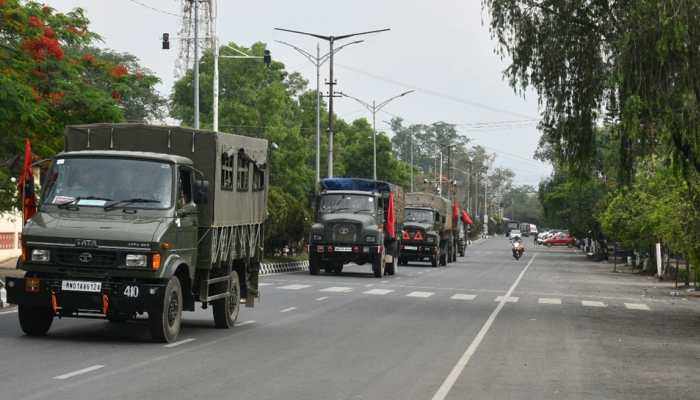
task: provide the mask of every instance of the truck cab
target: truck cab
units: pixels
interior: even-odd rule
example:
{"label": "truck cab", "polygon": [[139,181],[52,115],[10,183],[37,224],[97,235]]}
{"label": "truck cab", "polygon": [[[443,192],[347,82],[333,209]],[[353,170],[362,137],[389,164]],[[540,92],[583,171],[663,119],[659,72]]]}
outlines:
{"label": "truck cab", "polygon": [[433,208],[423,207],[407,207],[405,210],[405,216],[404,229],[402,233],[402,237],[401,256],[400,263],[406,265],[410,261],[429,261],[433,266],[437,266],[440,256],[440,233],[444,218],[439,211]]}

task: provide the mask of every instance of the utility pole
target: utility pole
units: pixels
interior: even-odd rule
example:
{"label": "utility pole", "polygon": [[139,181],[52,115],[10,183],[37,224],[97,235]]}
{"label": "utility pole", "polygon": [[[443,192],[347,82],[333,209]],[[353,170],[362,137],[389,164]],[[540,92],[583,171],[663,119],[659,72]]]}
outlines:
{"label": "utility pole", "polygon": [[194,103],[194,128],[199,130],[200,126],[199,99],[199,0],[192,0],[194,3],[194,54],[193,77]]}
{"label": "utility pole", "polygon": [[376,139],[377,135],[376,124],[376,115],[378,111],[379,111],[389,103],[394,100],[398,98],[402,97],[408,94],[415,92],[415,90],[410,90],[390,98],[378,104],[373,100],[371,104],[360,99],[346,94],[342,92],[340,94],[341,96],[350,98],[356,101],[362,105],[369,110],[372,114],[373,138],[373,179],[377,181],[377,152]]}
{"label": "utility pole", "polygon": [[442,172],[443,165],[443,155],[441,149],[439,155],[440,155],[439,162],[440,162],[439,169],[439,195],[442,196],[442,189],[443,171]]}
{"label": "utility pole", "polygon": [[331,35],[323,35],[281,28],[274,28],[277,30],[305,35],[315,37],[329,42],[329,82],[327,83],[329,86],[329,141],[328,164],[328,177],[333,177],[333,136],[334,132],[333,127],[333,100],[335,95],[333,87],[336,84],[334,80],[334,44],[336,40],[340,40],[356,36],[387,31],[390,30],[389,28],[377,30],[335,36]]}
{"label": "utility pole", "polygon": [[473,210],[471,206],[471,182],[472,168],[472,164],[471,160],[467,160],[469,166],[467,178],[468,183],[467,184],[467,208],[471,214]]}
{"label": "utility pole", "polygon": [[[317,43],[315,56],[305,50],[294,45],[283,41],[276,41],[276,42],[292,48],[301,54],[314,64],[316,71],[316,183],[320,182],[320,100],[321,96],[320,91],[320,68],[330,57],[330,53],[325,54],[321,57],[320,52],[320,45]],[[344,45],[335,50],[334,53],[338,52],[345,47],[355,44],[363,43],[363,40],[357,40]]]}
{"label": "utility pole", "polygon": [[486,170],[484,182],[485,186],[484,195],[484,225],[483,229],[484,235],[485,238],[488,234],[488,163],[486,166]]}
{"label": "utility pole", "polygon": [[414,192],[414,165],[413,142],[414,140],[412,131],[410,131],[410,160],[411,168],[410,172],[411,186],[411,192]]}

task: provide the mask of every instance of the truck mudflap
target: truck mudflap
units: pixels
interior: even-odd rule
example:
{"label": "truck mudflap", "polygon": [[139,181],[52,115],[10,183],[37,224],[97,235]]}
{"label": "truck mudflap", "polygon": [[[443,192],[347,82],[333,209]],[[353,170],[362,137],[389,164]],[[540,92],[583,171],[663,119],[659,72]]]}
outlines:
{"label": "truck mudflap", "polygon": [[70,280],[55,278],[12,278],[8,277],[6,283],[7,287],[8,303],[32,307],[51,307],[56,316],[73,317],[102,315],[107,317],[110,313],[129,314],[146,311],[161,304],[167,284],[134,282],[126,282],[91,280]]}

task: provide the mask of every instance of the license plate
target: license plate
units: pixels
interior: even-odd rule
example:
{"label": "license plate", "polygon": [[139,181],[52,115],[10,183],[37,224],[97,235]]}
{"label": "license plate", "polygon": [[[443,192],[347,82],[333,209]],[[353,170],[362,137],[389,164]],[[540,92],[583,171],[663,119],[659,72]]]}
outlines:
{"label": "license plate", "polygon": [[101,282],[79,281],[62,281],[62,290],[66,291],[89,292],[101,292]]}
{"label": "license plate", "polygon": [[335,246],[334,251],[339,252],[351,252],[352,250],[352,248],[350,247],[336,247]]}
{"label": "license plate", "polygon": [[404,249],[407,250],[418,250],[418,247],[416,246],[404,246]]}

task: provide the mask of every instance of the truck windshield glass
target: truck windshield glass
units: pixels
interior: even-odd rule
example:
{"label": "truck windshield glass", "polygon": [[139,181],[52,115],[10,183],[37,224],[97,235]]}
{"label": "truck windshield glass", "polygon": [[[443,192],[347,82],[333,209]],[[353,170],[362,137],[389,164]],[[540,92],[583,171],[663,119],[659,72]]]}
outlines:
{"label": "truck windshield glass", "polygon": [[[112,158],[65,158],[56,160],[48,176],[43,205],[68,205],[101,207],[123,201],[130,207],[137,208],[160,209],[170,208],[172,203],[173,168],[170,164],[154,161]],[[127,202],[133,199],[142,199],[137,202]]]}
{"label": "truck windshield glass", "polygon": [[408,207],[405,211],[405,220],[408,222],[429,223],[433,223],[433,211],[429,210],[419,209],[408,209]]}
{"label": "truck windshield glass", "polygon": [[329,194],[321,197],[320,208],[320,213],[337,213],[341,212],[358,213],[375,213],[375,200],[372,196],[349,194]]}

